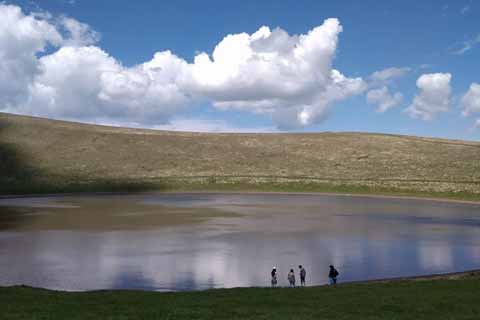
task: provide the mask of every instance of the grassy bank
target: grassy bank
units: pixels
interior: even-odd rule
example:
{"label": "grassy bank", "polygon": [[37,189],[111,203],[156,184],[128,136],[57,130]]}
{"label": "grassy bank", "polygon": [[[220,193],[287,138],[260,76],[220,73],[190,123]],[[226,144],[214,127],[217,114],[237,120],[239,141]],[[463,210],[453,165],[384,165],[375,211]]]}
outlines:
{"label": "grassy bank", "polygon": [[81,293],[58,292],[22,287],[0,288],[0,318],[5,319],[356,319],[478,319],[480,312],[478,297],[480,290],[480,279],[476,277],[471,279],[451,280],[399,281],[383,283],[347,284],[336,287],[278,288],[247,288],[212,290],[197,292],[164,293],[129,291],[108,291]]}
{"label": "grassy bank", "polygon": [[197,179],[172,178],[164,179],[153,179],[136,182],[132,181],[90,181],[74,182],[66,184],[64,180],[56,183],[43,183],[35,182],[4,185],[0,185],[0,195],[31,195],[75,193],[116,192],[230,192],[277,192],[300,193],[322,193],[384,196],[428,198],[467,201],[480,201],[480,194],[475,193],[446,191],[442,192],[413,189],[404,189],[388,187],[378,187],[355,183],[350,184],[345,182],[339,183],[326,183],[311,181],[272,181],[253,182],[213,177]]}

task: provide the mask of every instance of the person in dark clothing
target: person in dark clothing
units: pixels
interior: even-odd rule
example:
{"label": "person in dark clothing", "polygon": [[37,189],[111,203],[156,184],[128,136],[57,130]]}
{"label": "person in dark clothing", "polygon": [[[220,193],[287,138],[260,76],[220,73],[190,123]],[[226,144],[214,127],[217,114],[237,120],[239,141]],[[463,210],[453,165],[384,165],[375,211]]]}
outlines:
{"label": "person in dark clothing", "polygon": [[304,269],[302,265],[299,265],[299,270],[301,285],[304,286],[305,286],[306,281],[305,280],[306,276],[306,272],[305,267]]}
{"label": "person in dark clothing", "polygon": [[271,283],[272,287],[275,287],[277,284],[277,280],[276,267],[273,267],[272,271],[271,272]]}
{"label": "person in dark clothing", "polygon": [[337,282],[337,278],[339,274],[339,273],[332,264],[328,267],[330,268],[328,278],[329,276],[329,281],[330,285],[335,285]]}
{"label": "person in dark clothing", "polygon": [[290,286],[291,287],[295,287],[295,278],[294,271],[292,268],[288,274],[288,279]]}

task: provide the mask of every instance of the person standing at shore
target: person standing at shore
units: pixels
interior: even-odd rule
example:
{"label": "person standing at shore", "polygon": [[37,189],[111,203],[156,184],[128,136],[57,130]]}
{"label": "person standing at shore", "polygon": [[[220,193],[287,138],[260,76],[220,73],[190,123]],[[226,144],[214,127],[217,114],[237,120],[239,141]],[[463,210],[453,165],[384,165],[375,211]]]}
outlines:
{"label": "person standing at shore", "polygon": [[295,287],[295,278],[294,271],[292,268],[288,274],[288,279],[290,286],[291,287]]}
{"label": "person standing at shore", "polygon": [[273,268],[271,272],[271,285],[272,287],[276,287],[277,283],[277,280],[276,267],[273,267]]}
{"label": "person standing at shore", "polygon": [[306,282],[306,272],[305,268],[301,265],[299,265],[299,270],[300,268],[299,272],[300,276],[301,286],[305,286]]}
{"label": "person standing at shore", "polygon": [[337,281],[337,277],[339,274],[339,273],[332,264],[328,267],[330,268],[328,278],[329,276],[329,281],[330,285],[336,285]]}

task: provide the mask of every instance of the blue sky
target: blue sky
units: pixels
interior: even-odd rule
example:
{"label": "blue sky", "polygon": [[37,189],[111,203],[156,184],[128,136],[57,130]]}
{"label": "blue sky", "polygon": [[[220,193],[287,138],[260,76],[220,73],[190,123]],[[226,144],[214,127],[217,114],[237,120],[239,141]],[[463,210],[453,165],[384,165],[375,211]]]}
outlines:
{"label": "blue sky", "polygon": [[[5,111],[90,122],[189,130],[266,131],[275,130],[308,131],[362,131],[407,134],[476,140],[480,139],[480,128],[475,129],[475,123],[480,117],[477,106],[478,94],[472,91],[469,100],[462,99],[473,83],[480,83],[480,1],[245,1],[88,1],[46,0],[42,1],[6,1],[11,5],[20,7],[25,17],[34,12],[48,12],[50,16],[47,20],[58,28],[55,18],[67,16],[85,24],[100,37],[83,45],[97,46],[124,68],[131,68],[151,60],[155,53],[166,50],[193,65],[195,56],[202,52],[211,55],[217,45],[229,34],[254,33],[262,26],[269,26],[272,31],[278,26],[290,35],[302,35],[323,24],[325,19],[337,18],[342,27],[331,60],[332,68],[338,70],[347,78],[363,80],[364,87],[332,101],[328,99],[328,108],[324,106],[308,121],[300,125],[279,123],[271,118],[276,106],[269,107],[267,112],[245,106],[220,108],[214,106],[216,97],[223,94],[210,88],[203,88],[199,97],[187,102],[175,102],[158,116],[146,112],[153,121],[145,121],[140,117],[129,118],[133,111],[131,105],[125,102],[130,108],[120,117],[109,117],[116,112],[103,112],[100,116],[90,117],[84,112],[77,116],[73,111],[55,113],[59,108],[48,107],[48,113],[36,111],[33,107],[24,107],[24,103],[7,101]],[[413,117],[404,110],[411,105],[416,95],[424,102],[438,94],[434,90],[446,90],[450,87],[444,110],[433,112],[432,118]],[[367,103],[367,92],[385,87],[391,95],[398,93],[403,96],[402,101],[382,112],[377,112],[375,103]],[[432,88],[433,78],[425,78],[424,95],[415,83],[421,75],[450,73],[451,79],[440,88]],[[389,68],[403,68],[403,74],[384,83],[372,84],[371,74]],[[49,54],[64,46],[63,41],[44,52],[35,52],[37,58]],[[298,111],[296,117],[300,114],[293,98],[289,97],[287,107]],[[236,90],[235,81],[217,90]],[[165,103],[148,101],[155,108],[164,108]],[[238,95],[228,95],[227,100],[244,99]],[[468,108],[468,116],[461,115]]]}

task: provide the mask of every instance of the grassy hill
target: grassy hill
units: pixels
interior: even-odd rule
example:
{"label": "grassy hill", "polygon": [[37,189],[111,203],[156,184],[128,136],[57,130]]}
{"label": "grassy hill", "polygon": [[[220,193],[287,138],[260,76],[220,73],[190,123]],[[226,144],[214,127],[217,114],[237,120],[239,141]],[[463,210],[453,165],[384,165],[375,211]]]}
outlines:
{"label": "grassy hill", "polygon": [[190,133],[121,128],[74,123],[0,113],[0,193],[23,193],[81,191],[147,190],[238,190],[371,192],[442,196],[480,199],[480,143],[408,136],[361,133],[231,134],[211,133]]}

